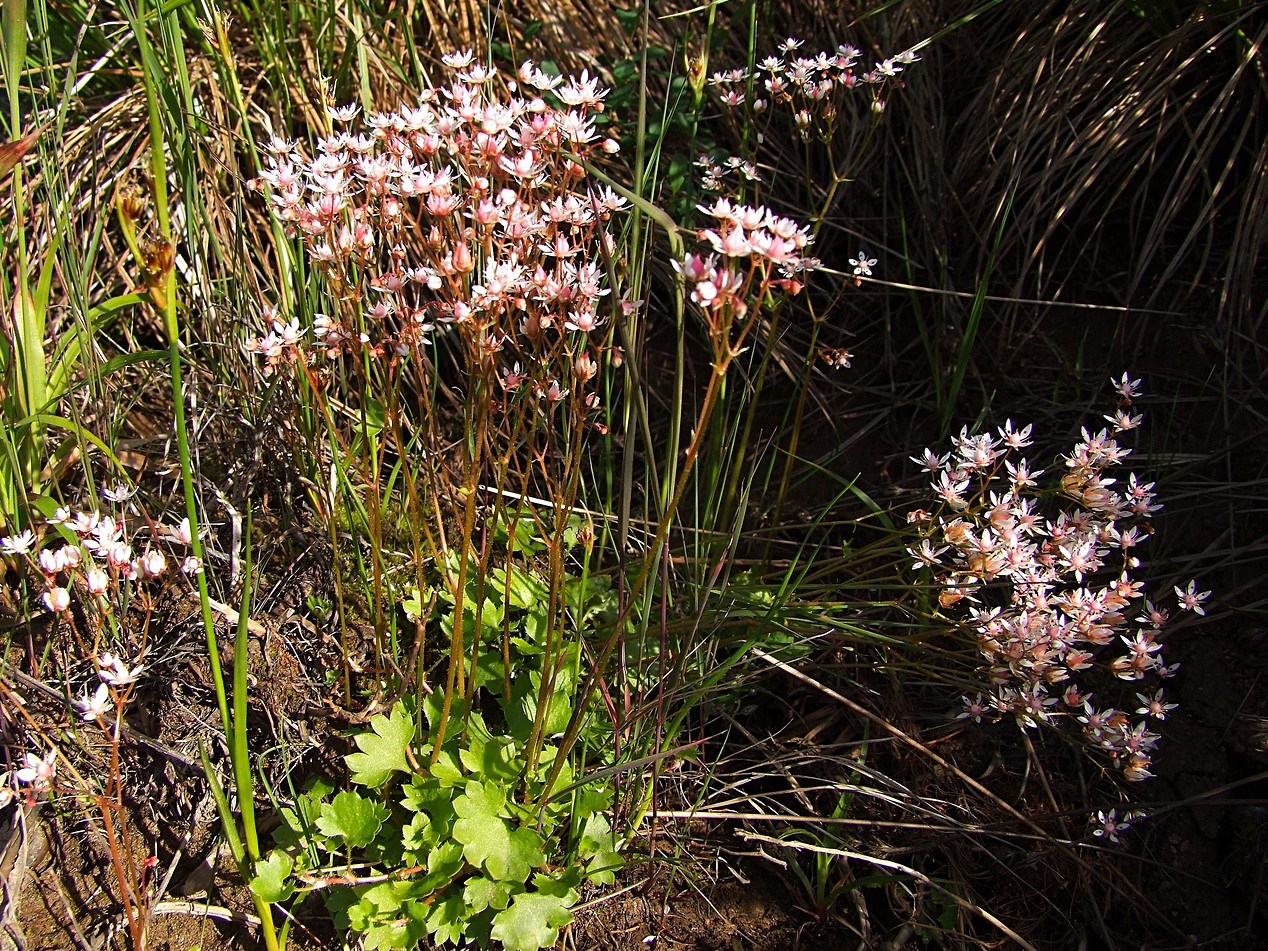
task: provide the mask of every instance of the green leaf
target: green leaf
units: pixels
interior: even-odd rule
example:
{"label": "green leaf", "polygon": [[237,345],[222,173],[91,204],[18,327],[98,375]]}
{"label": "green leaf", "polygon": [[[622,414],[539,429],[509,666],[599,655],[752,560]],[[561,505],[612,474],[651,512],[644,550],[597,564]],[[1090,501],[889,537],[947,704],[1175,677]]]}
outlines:
{"label": "green leaf", "polygon": [[573,810],[575,815],[583,818],[591,816],[596,813],[605,812],[611,807],[613,799],[613,789],[606,784],[590,783],[578,789]]}
{"label": "green leaf", "polygon": [[363,901],[349,910],[352,927],[365,935],[362,946],[365,951],[385,951],[397,949],[404,951],[418,947],[427,935],[426,915],[429,909],[410,897],[414,891],[413,887],[401,882],[390,882],[375,886],[363,896]]}
{"label": "green leaf", "polygon": [[578,869],[574,866],[565,866],[552,873],[540,872],[534,875],[531,884],[541,894],[560,897],[569,908],[577,901],[582,877]]}
{"label": "green leaf", "polygon": [[[430,819],[431,829],[436,830],[441,837],[447,837],[455,815],[452,804],[454,792],[452,787],[443,786],[437,778],[430,776],[426,777],[418,776],[403,788],[402,804],[406,809],[424,814]],[[437,837],[432,844],[441,840]]]}
{"label": "green leaf", "polygon": [[[503,621],[503,612],[500,606],[491,599],[486,598],[480,611],[480,624],[484,640],[488,640],[501,629]],[[463,618],[464,640],[473,641],[476,628],[476,611],[474,586],[467,591],[468,600],[464,603]],[[452,638],[454,614],[450,612],[443,616],[440,624],[442,632],[447,639]]]}
{"label": "green leaf", "polygon": [[461,761],[470,773],[492,780],[498,780],[509,783],[519,776],[519,765],[516,755],[517,745],[512,739],[504,737],[477,738],[473,733],[469,733],[469,748],[460,752]]}
{"label": "green leaf", "polygon": [[616,9],[613,12],[618,22],[624,30],[632,34],[638,30],[641,18],[641,6],[628,9]]}
{"label": "green leaf", "polygon": [[[539,773],[537,778],[544,783],[553,769],[555,760],[558,755],[558,747],[546,743],[542,748],[539,758]],[[573,784],[576,778],[574,768],[569,760],[565,758],[554,783],[548,793],[553,796]],[[567,800],[560,799],[556,802],[562,808],[567,808],[568,804]]]}
{"label": "green leaf", "polygon": [[317,828],[324,834],[332,838],[341,838],[349,847],[358,848],[368,846],[373,840],[389,815],[388,810],[376,802],[366,799],[351,791],[343,791],[336,795],[332,802],[323,807],[322,812],[317,821]]}
{"label": "green leaf", "polygon": [[424,696],[422,702],[423,711],[430,730],[436,731],[443,709],[445,692],[437,690]]}
{"label": "green leaf", "polygon": [[471,878],[465,883],[463,895],[465,902],[475,914],[491,907],[497,910],[503,910],[508,906],[511,896],[511,884],[476,876]]}
{"label": "green leaf", "polygon": [[486,688],[495,695],[502,695],[504,691],[506,669],[499,646],[492,649],[483,649],[479,656],[473,677],[474,683],[472,689]]}
{"label": "green leaf", "polygon": [[453,836],[462,845],[465,857],[473,866],[482,867],[496,880],[523,882],[533,869],[546,863],[542,849],[543,841],[535,831],[525,828],[513,828],[503,816],[509,807],[504,791],[494,783],[473,781],[467,784],[464,794],[455,799],[454,808],[460,818],[454,823]]}
{"label": "green leaf", "polygon": [[560,928],[572,921],[572,914],[564,897],[527,892],[515,897],[509,907],[495,916],[492,934],[494,939],[502,942],[504,951],[537,951],[542,948],[551,947],[557,942]]}
{"label": "green leaf", "polygon": [[602,814],[596,814],[589,817],[583,826],[578,847],[579,854],[589,857],[585,870],[587,878],[594,884],[612,884],[615,879],[615,874],[625,863],[618,850],[620,844],[607,819]]}
{"label": "green leaf", "polygon": [[[542,677],[540,671],[534,670],[525,675],[521,673],[513,683],[511,702],[506,707],[505,712],[508,726],[513,736],[520,739],[527,739],[536,715]],[[542,722],[542,733],[546,736],[557,736],[565,732],[571,716],[572,695],[575,685],[571,666],[565,664],[556,676],[554,691],[548,711]]]}
{"label": "green leaf", "polygon": [[408,917],[391,921],[371,924],[365,929],[361,947],[366,951],[405,951],[416,948],[426,936],[427,930],[426,924]]}
{"label": "green leaf", "polygon": [[[545,550],[546,546],[537,533],[536,525],[531,518],[523,518],[516,522],[514,537],[514,544],[509,546],[512,552],[517,551],[529,554],[538,554]],[[550,70],[543,61],[542,67],[545,72],[550,73]]]}
{"label": "green leaf", "polygon": [[619,852],[604,851],[595,853],[586,864],[586,878],[596,885],[610,885],[616,881],[616,873],[625,868],[625,857]]}
{"label": "green leaf", "polygon": [[393,771],[409,772],[410,768],[406,756],[406,752],[415,734],[416,727],[412,717],[399,702],[388,717],[381,714],[370,719],[372,731],[356,736],[355,742],[361,752],[350,754],[345,758],[354,783],[374,788],[384,786]]}
{"label": "green leaf", "polygon": [[465,775],[462,770],[459,760],[459,755],[450,749],[443,749],[437,757],[436,761],[431,768],[432,776],[443,786],[453,787],[463,784]]}
{"label": "green leaf", "polygon": [[512,565],[509,569],[509,589],[507,585],[508,570],[496,569],[491,573],[497,590],[507,592],[510,604],[516,608],[529,609],[545,601],[548,595],[547,586],[534,575],[516,566]]}
{"label": "green leaf", "polygon": [[257,861],[254,866],[254,874],[249,884],[251,891],[264,901],[271,904],[286,901],[294,892],[295,886],[289,879],[294,866],[293,861],[289,855],[279,850],[273,850],[266,859]]}
{"label": "green leaf", "polygon": [[423,606],[423,601],[421,593],[417,586],[413,586],[408,589],[408,594],[399,603],[407,618],[411,621],[417,622],[422,616]]}
{"label": "green leaf", "polygon": [[426,922],[427,928],[439,944],[459,944],[465,939],[464,926],[467,915],[467,907],[462,895],[455,894],[433,903]]}
{"label": "green leaf", "polygon": [[316,838],[316,824],[324,805],[325,797],[333,791],[333,787],[323,778],[319,777],[310,784],[308,791],[296,797],[294,808],[281,808],[280,813],[283,823],[274,830],[273,839],[281,848],[307,849],[312,840]]}
{"label": "green leaf", "polygon": [[448,886],[464,868],[463,850],[461,845],[455,842],[447,842],[432,849],[429,855],[427,864],[428,872],[419,882],[418,887],[421,894],[431,894]]}
{"label": "green leaf", "polygon": [[425,853],[434,844],[431,840],[431,823],[429,817],[423,813],[417,813],[402,829],[402,846],[409,853]]}
{"label": "green leaf", "polygon": [[584,619],[615,605],[615,598],[610,589],[610,581],[605,575],[589,576],[584,579],[570,578],[565,582],[565,603],[575,618]]}
{"label": "green leaf", "polygon": [[371,396],[367,396],[365,404],[365,423],[370,432],[371,437],[377,436],[386,426],[387,418],[386,406],[380,401]]}
{"label": "green leaf", "polygon": [[363,947],[367,949],[413,949],[425,938],[427,931],[425,923],[427,908],[416,901],[420,894],[418,883],[407,881],[386,881],[359,890],[360,899],[347,908],[346,914],[350,928],[364,934]]}

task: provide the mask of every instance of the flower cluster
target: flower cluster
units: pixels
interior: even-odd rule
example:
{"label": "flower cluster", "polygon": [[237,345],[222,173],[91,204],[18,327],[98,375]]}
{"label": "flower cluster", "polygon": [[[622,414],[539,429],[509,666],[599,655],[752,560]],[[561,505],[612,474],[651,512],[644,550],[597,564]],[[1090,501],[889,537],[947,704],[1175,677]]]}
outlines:
{"label": "flower cluster", "polygon": [[709,83],[723,104],[732,108],[747,107],[755,116],[764,113],[774,104],[791,108],[798,133],[806,141],[813,138],[825,141],[832,137],[846,96],[858,90],[870,92],[872,112],[883,113],[889,88],[898,83],[905,66],[920,60],[913,49],[877,62],[869,69],[860,69],[861,51],[844,43],[833,50],[806,56],[798,53],[804,42],[790,37],[780,44],[777,54],[763,59],[752,72],[742,69],[719,72],[710,77]]}
{"label": "flower cluster", "polygon": [[[610,314],[635,305],[627,300],[608,304],[612,216],[624,208],[626,199],[598,184],[586,169],[591,158],[618,150],[616,141],[598,136],[595,121],[608,91],[586,73],[568,82],[526,62],[510,82],[478,64],[469,52],[444,57],[452,82],[423,90],[416,103],[365,116],[364,131],[340,131],[321,139],[310,158],[293,142],[274,140],[255,185],[267,194],[273,213],[303,240],[312,263],[325,276],[339,312],[317,315],[310,330],[266,307],[267,333],[247,343],[267,369],[354,354],[389,360],[416,358],[438,333],[458,333],[467,355],[466,371],[497,392],[527,391],[547,405],[570,396],[581,411],[598,406],[594,383]],[[351,107],[328,110],[334,123],[349,127],[359,110]]]}
{"label": "flower cluster", "polygon": [[[100,721],[117,703],[122,707],[129,695],[123,690],[139,680],[145,665],[139,662],[129,666],[120,656],[104,651],[93,659],[99,683],[91,693],[87,688],[72,704],[84,722]],[[53,748],[46,753],[25,752],[22,767],[16,770],[0,772],[0,809],[9,804],[22,793],[30,803],[38,793],[51,791],[57,770],[57,750]]]}
{"label": "flower cluster", "polygon": [[[990,694],[966,700],[964,716],[979,721],[985,716],[1011,714],[1026,728],[1063,721],[1076,724],[1089,744],[1108,753],[1129,780],[1147,779],[1158,735],[1149,728],[1174,709],[1161,690],[1138,692],[1135,713],[1099,702],[1085,685],[1099,676],[1141,685],[1148,679],[1173,677],[1178,667],[1164,662],[1162,636],[1169,612],[1143,598],[1142,583],[1131,576],[1140,563],[1133,551],[1149,537],[1144,524],[1158,508],[1152,485],[1129,475],[1123,483],[1110,474],[1132,450],[1119,445],[1116,436],[1140,424],[1130,410],[1141,385],[1125,376],[1114,383],[1121,399],[1108,428],[1084,432],[1065,460],[1056,489],[1040,489],[1038,471],[1019,453],[1032,443],[1032,426],[1016,427],[1010,421],[996,431],[972,435],[962,430],[951,453],[939,455],[930,449],[916,459],[932,476],[932,489],[942,506],[940,514],[913,513],[925,537],[911,550],[913,568],[931,571],[943,609],[967,610],[963,619],[987,665]],[[1193,584],[1178,591],[1181,609],[1199,611],[1209,592],[1197,592]]]}
{"label": "flower cluster", "polygon": [[90,694],[86,688],[81,698],[73,703],[84,721],[89,722],[103,717],[113,705],[114,699],[113,693],[136,683],[144,669],[144,664],[139,662],[130,666],[120,657],[110,652],[103,652],[95,659],[99,683],[95,691]]}
{"label": "flower cluster", "polygon": [[[72,603],[72,591],[78,590],[95,602],[110,598],[121,583],[158,578],[169,572],[169,556],[163,552],[175,545],[188,549],[191,539],[189,520],[184,518],[177,526],[142,526],[134,532],[123,509],[113,515],[91,510],[84,511],[61,508],[48,521],[48,525],[60,528],[58,534],[60,543],[45,544],[31,529],[0,539],[0,552],[14,563],[26,562],[42,580],[41,602],[48,611],[59,614],[69,611]],[[202,567],[200,560],[192,555],[179,556],[181,570],[187,574],[197,573]],[[124,489],[108,489],[105,494],[113,502],[132,494]],[[149,536],[140,547],[137,541],[143,533]]]}
{"label": "flower cluster", "polygon": [[688,287],[691,299],[704,313],[718,343],[723,347],[736,343],[725,338],[730,328],[749,314],[749,301],[763,301],[769,292],[776,291],[796,295],[804,286],[799,276],[818,267],[819,261],[805,253],[813,240],[808,228],[791,219],[778,216],[762,206],[752,207],[721,198],[709,206],[700,206],[699,210],[716,221],[713,227],[699,229],[697,239],[711,250],[702,253],[694,253],[673,265]]}

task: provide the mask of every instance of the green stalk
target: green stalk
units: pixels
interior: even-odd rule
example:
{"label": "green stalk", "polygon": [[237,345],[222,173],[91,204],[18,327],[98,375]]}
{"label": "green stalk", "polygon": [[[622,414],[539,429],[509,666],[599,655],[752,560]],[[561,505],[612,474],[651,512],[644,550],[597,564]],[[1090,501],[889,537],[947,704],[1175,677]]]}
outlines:
{"label": "green stalk", "polygon": [[251,540],[252,520],[251,509],[248,502],[244,528],[244,554],[242,570],[242,592],[235,635],[233,674],[233,717],[230,738],[232,769],[242,817],[246,853],[251,864],[259,859],[260,853],[256,822],[247,730],[249,612],[251,604],[253,549]]}
{"label": "green stalk", "polygon": [[[175,430],[187,516],[189,520],[192,555],[205,562],[199,529],[197,500],[189,445],[183,393],[182,355],[177,308],[176,278],[174,268],[169,266],[164,276],[165,289],[160,306],[167,338]],[[164,240],[174,247],[170,216],[164,132],[156,77],[162,72],[146,32],[145,22],[149,14],[147,0],[138,0],[133,16],[132,27],[138,43],[141,61],[141,75],[147,103],[150,138],[150,161],[155,203],[160,232]],[[220,660],[205,571],[196,574],[208,658],[223,728],[228,733],[230,722],[229,706]]]}
{"label": "green stalk", "polygon": [[[246,731],[246,638],[251,577],[248,568],[235,648],[234,709],[231,717],[212,614],[205,569],[196,574],[209,665],[223,729],[231,741],[230,754],[246,835],[245,849],[237,834],[236,825],[204,751],[203,761],[215,793],[227,839],[245,879],[250,877],[254,861],[259,858],[258,834],[256,830]],[[163,284],[162,301],[155,301],[162,311],[167,338],[175,429],[193,556],[205,562],[199,528],[197,498],[194,484],[183,393],[182,359],[175,270],[169,263],[162,275]],[[148,38],[145,24],[150,15],[147,0],[139,0],[131,17],[141,60],[141,75],[148,108],[151,171],[160,235],[173,251],[175,247],[167,182],[168,168],[157,78],[164,74]],[[269,905],[253,895],[261,920],[262,937],[267,951],[279,951],[280,946]],[[155,12],[161,24],[165,17],[171,30],[180,31],[172,13]],[[250,543],[248,538],[246,563],[250,564]]]}
{"label": "green stalk", "polygon": [[[17,364],[18,405],[13,415],[20,418],[44,411],[47,399],[47,371],[44,356],[45,311],[36,307],[30,293],[28,249],[26,239],[26,197],[23,169],[20,160],[12,170],[14,214],[17,249],[17,270],[18,317],[15,328],[17,339],[14,354]],[[27,58],[27,0],[4,0],[3,25],[4,45],[3,68],[9,108],[9,133],[13,141],[21,140],[22,120],[20,104],[20,82]],[[17,516],[17,508],[38,475],[42,424],[32,421],[25,434],[18,438],[13,469],[6,480],[4,506],[0,519],[6,521]]]}

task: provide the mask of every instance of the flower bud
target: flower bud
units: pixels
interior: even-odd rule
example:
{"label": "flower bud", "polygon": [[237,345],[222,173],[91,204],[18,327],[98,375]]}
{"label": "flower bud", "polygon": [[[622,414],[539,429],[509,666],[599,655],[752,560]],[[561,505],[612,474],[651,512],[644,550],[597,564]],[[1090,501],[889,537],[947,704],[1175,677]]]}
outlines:
{"label": "flower bud", "polygon": [[49,611],[56,613],[60,613],[68,610],[70,603],[70,598],[69,593],[64,587],[56,586],[47,590],[42,597],[43,602]]}

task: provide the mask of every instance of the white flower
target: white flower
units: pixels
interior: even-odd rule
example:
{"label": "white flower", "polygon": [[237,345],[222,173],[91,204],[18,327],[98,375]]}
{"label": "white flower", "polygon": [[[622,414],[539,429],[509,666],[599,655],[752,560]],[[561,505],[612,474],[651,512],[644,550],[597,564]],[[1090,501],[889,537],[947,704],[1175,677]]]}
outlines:
{"label": "white flower", "polygon": [[166,560],[161,552],[151,548],[145,552],[139,560],[140,573],[146,577],[157,577],[162,575],[166,569]]}
{"label": "white flower", "polygon": [[86,574],[86,581],[90,593],[94,595],[101,595],[105,593],[109,585],[109,574],[100,568],[94,567],[89,570]]}
{"label": "white flower", "polygon": [[99,677],[104,683],[119,687],[134,683],[139,677],[144,668],[143,664],[138,663],[135,667],[130,668],[117,656],[109,652],[103,652],[97,660]]}
{"label": "white flower", "polygon": [[1210,597],[1212,591],[1196,592],[1196,581],[1190,580],[1184,589],[1173,587],[1181,609],[1191,611],[1201,616],[1207,614],[1201,603]]}
{"label": "white flower", "polygon": [[14,556],[28,554],[32,549],[35,543],[34,533],[28,529],[17,535],[10,536],[0,539],[0,549],[5,554]]}
{"label": "white flower", "polygon": [[357,116],[360,111],[360,107],[355,104],[349,104],[341,107],[327,106],[327,112],[328,116],[335,121],[344,122],[349,122]]}
{"label": "white flower", "polygon": [[94,693],[89,695],[86,688],[82,698],[74,702],[75,707],[80,711],[82,719],[87,723],[105,715],[112,705],[109,693],[109,689],[106,683],[100,683]]}
{"label": "white flower", "polygon": [[849,262],[853,269],[854,276],[872,276],[872,267],[877,264],[877,259],[868,257],[865,251],[859,251],[857,258],[850,258]]}
{"label": "white flower", "polygon": [[907,547],[907,553],[913,558],[912,569],[917,570],[926,566],[934,566],[938,564],[939,557],[949,549],[945,547],[935,549],[930,540],[926,537],[917,548]]}
{"label": "white flower", "polygon": [[[82,537],[94,532],[101,522],[98,512],[75,512],[67,521],[71,528]],[[59,509],[59,514],[67,510]]]}
{"label": "white flower", "polygon": [[474,61],[474,55],[471,49],[456,51],[445,54],[441,57],[442,62],[447,66],[453,69],[467,69]]}
{"label": "white flower", "polygon": [[46,548],[40,551],[38,559],[41,570],[47,575],[52,576],[57,574],[66,568],[68,564],[65,553],[65,546],[55,549]]}
{"label": "white flower", "polygon": [[29,784],[38,789],[47,788],[51,783],[56,771],[55,763],[56,757],[56,749],[51,749],[47,755],[42,758],[34,753],[26,753],[24,758],[25,766],[16,772],[15,777],[21,784]]}
{"label": "white flower", "polygon": [[131,498],[135,493],[136,489],[121,482],[110,488],[104,489],[102,494],[107,501],[118,503],[124,502]]}

